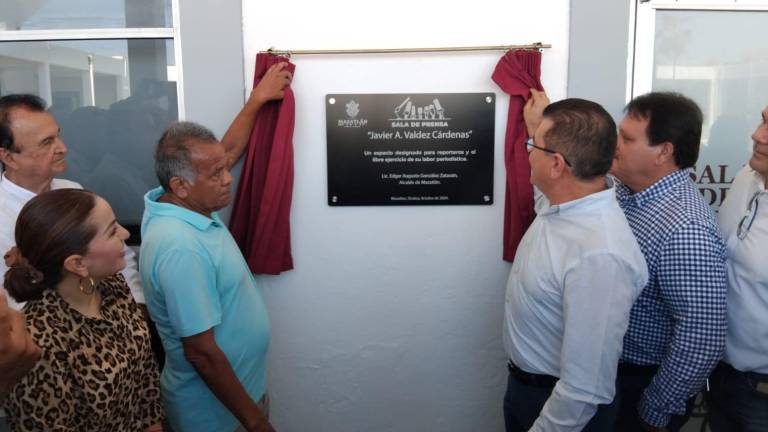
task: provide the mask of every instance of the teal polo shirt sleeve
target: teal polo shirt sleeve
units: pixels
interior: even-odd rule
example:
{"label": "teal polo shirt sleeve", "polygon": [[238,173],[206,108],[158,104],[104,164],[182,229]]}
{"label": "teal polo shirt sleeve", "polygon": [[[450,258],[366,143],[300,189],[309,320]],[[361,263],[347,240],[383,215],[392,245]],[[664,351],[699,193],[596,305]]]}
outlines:
{"label": "teal polo shirt sleeve", "polygon": [[216,288],[215,272],[205,271],[215,267],[209,258],[193,251],[187,250],[171,249],[158,258],[156,268],[163,271],[157,271],[156,276],[158,283],[162,288],[169,320],[175,331],[181,337],[189,337],[206,331],[220,324],[222,316],[222,308],[220,302],[220,296]]}

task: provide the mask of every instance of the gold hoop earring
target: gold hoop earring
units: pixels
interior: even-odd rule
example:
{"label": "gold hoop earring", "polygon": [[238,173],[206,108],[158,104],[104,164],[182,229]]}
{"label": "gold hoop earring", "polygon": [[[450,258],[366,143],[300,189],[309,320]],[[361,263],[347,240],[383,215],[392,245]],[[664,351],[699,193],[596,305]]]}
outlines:
{"label": "gold hoop earring", "polygon": [[90,287],[86,289],[83,285],[83,280],[87,279],[82,277],[79,284],[79,288],[81,292],[87,295],[92,295],[95,291],[96,285],[94,279],[91,277],[87,278],[90,284]]}

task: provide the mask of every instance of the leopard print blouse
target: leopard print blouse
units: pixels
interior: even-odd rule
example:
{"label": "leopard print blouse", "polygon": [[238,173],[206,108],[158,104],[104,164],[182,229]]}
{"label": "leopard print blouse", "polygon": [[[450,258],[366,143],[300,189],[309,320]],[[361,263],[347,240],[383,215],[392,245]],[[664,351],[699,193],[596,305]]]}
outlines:
{"label": "leopard print blouse", "polygon": [[98,288],[102,295],[101,318],[86,317],[73,309],[53,290],[46,290],[42,299],[28,302],[24,309],[28,329],[33,339],[43,351],[42,357],[32,370],[13,389],[4,404],[12,431],[91,432],[143,432],[147,427],[161,422],[163,415],[160,397],[158,369],[150,348],[149,333],[141,312],[133,300],[122,274],[101,281]]}

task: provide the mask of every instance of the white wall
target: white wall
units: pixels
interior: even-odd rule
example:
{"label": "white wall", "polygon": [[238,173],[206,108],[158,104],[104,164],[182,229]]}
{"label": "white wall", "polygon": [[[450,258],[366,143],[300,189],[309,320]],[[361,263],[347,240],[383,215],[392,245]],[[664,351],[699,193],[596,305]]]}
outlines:
{"label": "white wall", "polygon": [[[501,339],[504,291],[509,265],[501,260],[504,186],[503,148],[508,98],[489,78],[502,52],[487,53],[329,56],[293,56],[297,67],[293,86],[297,100],[294,142],[296,175],[291,219],[295,269],[277,277],[260,277],[273,326],[270,365],[273,422],[279,431],[503,431],[501,404],[507,377]],[[330,93],[489,92],[497,92],[494,206],[353,207],[327,207],[324,95]],[[554,100],[565,97],[568,59],[568,0],[536,2],[478,0],[460,7],[433,0],[419,2],[396,0],[369,7],[365,2],[288,0],[275,3],[243,1],[246,88],[250,88],[256,52],[271,46],[281,49],[321,49],[514,44],[541,41],[554,44],[544,53],[543,82]]]}
{"label": "white wall", "polygon": [[183,119],[198,122],[212,129],[218,137],[222,136],[235,116],[240,111],[244,102],[242,42],[242,34],[237,24],[243,18],[239,0],[221,0],[214,2],[203,0],[185,0],[178,2],[180,23],[177,24],[180,29],[184,104]]}
{"label": "white wall", "polygon": [[[180,112],[180,119],[201,123],[212,130],[220,139],[244,104],[246,91],[243,81],[243,48],[242,29],[236,24],[242,21],[242,12],[240,0],[218,0],[214,2],[206,0],[185,0],[178,2],[179,12],[179,24],[182,64],[180,72],[183,78],[183,108]],[[232,207],[221,210],[222,217],[227,221]],[[242,162],[233,169],[233,175],[238,178]]]}

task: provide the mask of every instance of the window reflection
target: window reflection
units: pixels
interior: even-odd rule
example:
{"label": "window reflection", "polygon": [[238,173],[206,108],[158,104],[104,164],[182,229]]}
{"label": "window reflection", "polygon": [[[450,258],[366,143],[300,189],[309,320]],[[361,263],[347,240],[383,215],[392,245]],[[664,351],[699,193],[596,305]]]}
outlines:
{"label": "window reflection", "polygon": [[171,0],[3,0],[0,9],[0,30],[30,30],[112,28],[172,27]]}
{"label": "window reflection", "polygon": [[764,43],[763,29],[768,12],[728,11],[694,11],[666,10],[657,12],[654,49],[653,89],[659,91],[669,90],[683,93],[697,102],[704,113],[701,154],[693,175],[703,194],[715,210],[719,208],[735,175],[747,161],[751,152],[751,134],[757,124],[768,90],[768,49]]}
{"label": "window reflection", "polygon": [[142,195],[157,184],[153,170],[153,151],[157,140],[170,123],[178,118],[173,48],[172,40],[129,40],[52,42],[0,42],[0,95],[23,92],[37,94],[50,103],[50,110],[62,128],[62,137],[69,149],[68,168],[64,176],[105,197],[113,207],[122,224],[139,224],[143,207]]}

